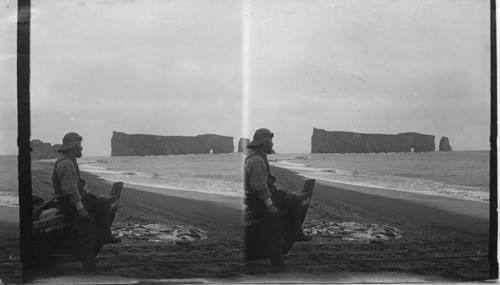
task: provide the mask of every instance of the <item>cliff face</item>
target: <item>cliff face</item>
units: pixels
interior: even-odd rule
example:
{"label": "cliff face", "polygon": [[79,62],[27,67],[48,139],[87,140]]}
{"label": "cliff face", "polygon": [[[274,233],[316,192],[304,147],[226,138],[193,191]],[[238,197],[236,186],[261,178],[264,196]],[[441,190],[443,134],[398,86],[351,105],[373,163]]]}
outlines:
{"label": "cliff face", "polygon": [[311,143],[311,153],[351,153],[406,152],[414,151],[417,152],[426,152],[435,151],[435,147],[434,136],[411,132],[405,133],[400,133],[395,135],[387,134],[367,134],[348,132],[336,131],[332,132],[314,128]]}
{"label": "cliff face", "polygon": [[452,151],[452,149],[449,143],[449,139],[447,137],[443,136],[440,141],[439,146],[439,151],[443,151],[447,152],[448,151]]}
{"label": "cliff face", "polygon": [[216,154],[221,153],[229,153],[234,152],[234,146],[233,137],[209,134],[194,136],[162,136],[139,134],[133,134],[131,135],[120,132],[113,131],[113,135],[111,141],[111,156],[135,156],[158,155],[194,154],[204,154],[212,152]]}
{"label": "cliff face", "polygon": [[32,149],[31,154],[31,159],[33,160],[46,159],[51,159],[56,158],[60,155],[57,151],[61,146],[61,144],[57,144],[53,146],[49,143],[44,143],[41,141],[37,139],[30,141],[30,148]]}
{"label": "cliff face", "polygon": [[248,149],[246,146],[250,143],[250,140],[246,138],[240,138],[238,145],[238,152],[241,152],[246,153]]}

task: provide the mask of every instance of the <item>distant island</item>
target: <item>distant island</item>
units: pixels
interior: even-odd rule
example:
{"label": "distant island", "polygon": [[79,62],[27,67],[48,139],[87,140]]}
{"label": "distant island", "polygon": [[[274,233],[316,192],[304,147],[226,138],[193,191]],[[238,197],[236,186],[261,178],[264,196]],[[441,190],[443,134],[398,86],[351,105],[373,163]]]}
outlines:
{"label": "distant island", "polygon": [[111,156],[147,156],[189,154],[203,154],[212,153],[216,154],[225,153],[230,153],[234,152],[234,146],[233,137],[227,136],[222,136],[214,134],[208,134],[193,136],[162,136],[147,134],[127,134],[120,132],[113,131],[113,135],[111,141]]}
{"label": "distant island", "polygon": [[[369,153],[392,152],[430,152],[435,151],[435,136],[411,132],[395,134],[368,134],[339,131],[328,131],[321,129],[313,128],[313,134],[311,140],[311,153]],[[148,134],[129,134],[113,131],[111,142],[111,156],[147,156],[188,154],[231,153],[235,151],[233,137],[213,134],[208,134],[193,136],[160,136]],[[32,160],[53,159],[59,156],[58,150],[62,144],[45,143],[35,138],[30,143]],[[439,151],[447,152],[452,150],[449,139],[443,135],[439,143]],[[240,138],[237,149],[238,152],[247,153],[246,145],[251,141],[246,138]]]}
{"label": "distant island", "polygon": [[445,152],[452,151],[452,149],[449,143],[449,138],[443,136],[440,141],[439,146],[439,151],[443,151]]}
{"label": "distant island", "polygon": [[51,145],[51,143],[45,143],[40,140],[36,139],[30,141],[30,148],[32,149],[31,154],[31,160],[50,159],[57,158],[60,154],[56,151],[63,145],[59,144]]}
{"label": "distant island", "polygon": [[[368,134],[339,131],[328,131],[321,129],[313,128],[313,134],[311,140],[311,153],[370,153],[393,152],[431,152],[435,151],[435,138],[433,135],[421,134],[414,132],[410,132],[394,134]],[[440,141],[440,151],[450,151],[451,147],[447,138]]]}
{"label": "distant island", "polygon": [[241,153],[247,153],[247,146],[250,142],[250,139],[241,137],[238,143],[238,152]]}

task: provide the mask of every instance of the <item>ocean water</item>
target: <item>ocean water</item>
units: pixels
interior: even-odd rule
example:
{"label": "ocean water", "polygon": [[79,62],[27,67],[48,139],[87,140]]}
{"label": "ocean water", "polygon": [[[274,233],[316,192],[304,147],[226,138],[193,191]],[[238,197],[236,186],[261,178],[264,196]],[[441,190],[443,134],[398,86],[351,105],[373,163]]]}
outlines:
{"label": "ocean water", "polygon": [[449,152],[397,153],[343,154],[316,154],[278,155],[272,158],[272,164],[293,170],[308,178],[354,185],[440,196],[484,202],[489,202],[489,194],[490,170],[489,163],[490,155],[489,151],[455,151]]}
{"label": "ocean water", "polygon": [[183,155],[132,157],[105,157],[83,158],[79,160],[80,170],[93,173],[102,178],[114,182],[121,181],[129,184],[153,187],[227,195],[240,197],[243,193],[243,184],[242,161],[244,156],[240,153],[225,154]]}
{"label": "ocean water", "polygon": [[[327,181],[363,186],[386,189],[485,202],[489,202],[489,151],[454,151],[450,152],[357,154],[277,154],[269,156],[270,164],[295,171],[306,177]],[[90,172],[109,181],[122,181],[127,184],[236,196],[243,196],[243,181],[242,164],[244,156],[239,153],[223,154],[131,157],[84,157],[79,160],[80,170]],[[17,156],[0,156],[0,177],[4,183],[0,187],[0,204],[17,205]]]}
{"label": "ocean water", "polygon": [[0,181],[3,183],[0,183],[0,205],[5,206],[12,206],[16,207],[19,205],[18,200],[18,166],[17,159],[18,159],[16,155],[4,155],[0,157]]}

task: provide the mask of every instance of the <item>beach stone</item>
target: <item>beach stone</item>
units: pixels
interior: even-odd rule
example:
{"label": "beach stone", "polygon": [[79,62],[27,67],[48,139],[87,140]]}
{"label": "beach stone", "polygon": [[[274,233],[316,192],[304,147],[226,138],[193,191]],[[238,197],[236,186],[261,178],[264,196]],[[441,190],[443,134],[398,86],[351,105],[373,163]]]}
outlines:
{"label": "beach stone", "polygon": [[364,239],[369,240],[374,238],[375,237],[368,233],[358,232],[357,232],[352,234],[352,238],[357,239]]}
{"label": "beach stone", "polygon": [[378,226],[374,226],[370,228],[369,227],[368,231],[371,235],[382,234],[386,234],[386,230],[385,229]]}
{"label": "beach stone", "polygon": [[377,234],[373,236],[375,237],[382,240],[388,240],[390,239],[389,236],[382,234]]}
{"label": "beach stone", "polygon": [[347,222],[339,223],[323,221],[314,221],[304,224],[303,229],[304,233],[311,235],[319,235],[325,237],[336,238],[347,241],[355,241],[378,242],[401,238],[402,236],[399,230],[393,227],[386,225],[355,223],[357,222]]}
{"label": "beach stone", "polygon": [[112,229],[113,234],[119,237],[125,237],[130,239],[145,240],[156,243],[161,242],[184,244],[188,242],[194,242],[198,240],[203,240],[207,238],[206,232],[201,229],[195,228],[191,226],[182,226],[176,225],[172,226],[160,224],[148,224],[144,225],[138,224],[132,225],[115,225]]}

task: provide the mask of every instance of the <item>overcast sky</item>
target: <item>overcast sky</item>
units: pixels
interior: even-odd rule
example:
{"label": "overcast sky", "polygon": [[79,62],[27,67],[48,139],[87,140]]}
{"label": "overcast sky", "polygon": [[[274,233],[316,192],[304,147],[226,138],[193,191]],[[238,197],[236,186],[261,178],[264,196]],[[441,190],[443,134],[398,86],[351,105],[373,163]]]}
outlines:
{"label": "overcast sky", "polygon": [[[84,156],[110,156],[112,130],[130,134],[181,135],[191,136],[210,133],[235,137],[235,146],[241,136],[251,137],[255,129],[266,126],[275,133],[276,152],[310,152],[313,127],[334,131],[393,134],[411,131],[436,136],[436,147],[441,136],[447,136],[455,150],[489,150],[490,120],[490,38],[489,0],[403,0],[256,1],[182,0],[100,1],[78,0],[52,1],[32,0],[31,59],[31,138],[54,144],[60,142],[65,133],[75,131],[83,135]],[[16,154],[17,122],[15,56],[16,1],[9,0],[2,4],[0,34],[3,43],[0,47],[0,93],[1,99],[0,154]]]}

